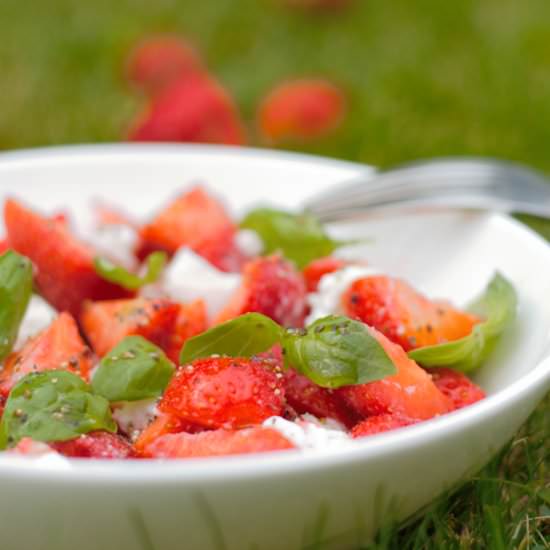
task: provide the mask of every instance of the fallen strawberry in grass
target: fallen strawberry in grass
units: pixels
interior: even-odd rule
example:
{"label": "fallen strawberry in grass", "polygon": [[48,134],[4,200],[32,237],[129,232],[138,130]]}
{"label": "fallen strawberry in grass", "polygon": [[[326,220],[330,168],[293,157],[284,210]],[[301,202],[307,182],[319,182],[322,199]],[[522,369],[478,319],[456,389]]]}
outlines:
{"label": "fallen strawberry in grass", "polygon": [[322,137],[334,131],[340,124],[344,117],[346,109],[346,102],[343,92],[330,82],[323,80],[299,80],[285,83],[275,88],[261,103],[258,114],[258,123],[260,131],[264,138],[272,142],[289,141],[306,141]]}
{"label": "fallen strawberry in grass", "polygon": [[182,76],[160,91],[133,124],[128,136],[130,141],[190,142],[197,143],[218,143],[230,145],[243,145],[246,141],[245,130],[233,98],[214,78],[202,73],[194,73]]}
{"label": "fallen strawberry in grass", "polygon": [[137,44],[131,52],[127,61],[126,74],[127,78],[132,85],[152,96],[157,94],[179,78],[194,73],[204,71],[203,64],[196,50],[184,40],[176,36],[166,35],[148,38]]}

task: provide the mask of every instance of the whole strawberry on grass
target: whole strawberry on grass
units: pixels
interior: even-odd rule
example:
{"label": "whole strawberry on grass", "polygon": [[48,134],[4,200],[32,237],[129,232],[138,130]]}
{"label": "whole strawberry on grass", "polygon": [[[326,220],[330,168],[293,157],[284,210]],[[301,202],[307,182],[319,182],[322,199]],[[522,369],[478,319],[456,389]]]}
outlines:
{"label": "whole strawberry on grass", "polygon": [[136,89],[144,92],[151,97],[156,95],[174,81],[184,75],[204,71],[203,63],[195,49],[186,41],[177,36],[171,35],[161,35],[146,39],[138,43],[130,53],[127,61],[126,72],[127,79]]}
{"label": "whole strawberry on grass", "polygon": [[346,108],[346,103],[344,95],[340,89],[330,82],[323,80],[310,80],[304,79],[281,84],[272,91],[261,103],[258,113],[258,123],[260,131],[264,138],[272,142],[291,141],[305,141],[325,136],[335,130],[343,120]]}

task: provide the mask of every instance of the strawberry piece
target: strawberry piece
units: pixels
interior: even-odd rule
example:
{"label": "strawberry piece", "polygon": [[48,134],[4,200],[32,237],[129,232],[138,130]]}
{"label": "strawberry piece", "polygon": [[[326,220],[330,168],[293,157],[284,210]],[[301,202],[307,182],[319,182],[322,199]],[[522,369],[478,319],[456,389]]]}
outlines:
{"label": "strawberry piece", "polygon": [[213,239],[205,242],[197,252],[220,271],[234,273],[240,273],[246,263],[250,260],[237,245],[235,241],[235,232],[231,231],[220,235],[218,239]]}
{"label": "strawberry piece", "polygon": [[118,435],[104,431],[96,431],[81,435],[76,438],[65,441],[50,442],[50,446],[62,455],[73,458],[117,459],[137,458],[131,446],[125,439]]}
{"label": "strawberry piece", "polygon": [[124,338],[131,335],[140,335],[165,350],[171,349],[173,334],[181,308],[179,304],[163,299],[136,298],[128,300],[118,300],[95,302],[87,302],[84,306],[80,320],[85,334],[97,354],[102,357]]}
{"label": "strawberry piece", "polygon": [[135,441],[134,446],[135,451],[139,456],[144,456],[146,448],[155,440],[160,437],[167,434],[183,432],[192,433],[197,433],[204,430],[204,428],[197,426],[168,413],[160,413],[139,435]]}
{"label": "strawberry piece", "polygon": [[415,421],[398,415],[386,414],[379,414],[381,415],[372,416],[367,418],[352,428],[351,433],[351,437],[355,438],[373,435],[400,428],[413,424]]}
{"label": "strawberry piece", "polygon": [[243,145],[246,140],[244,128],[235,104],[228,92],[215,80],[206,74],[197,72],[182,76],[161,90],[135,122],[128,135],[130,141],[155,141],[209,143],[219,143],[231,145]]}
{"label": "strawberry piece", "polygon": [[57,369],[66,369],[80,376],[87,381],[89,377],[89,372],[93,366],[93,355],[90,349],[85,345],[80,336],[76,323],[71,315],[67,313],[61,313],[46,329],[27,341],[22,349],[9,355],[0,374],[0,394],[7,396],[13,385],[26,375],[32,372],[38,372]]}
{"label": "strawberry piece", "polygon": [[292,82],[284,83],[276,88],[265,98],[260,107],[258,115],[260,130],[264,137],[272,141],[291,140],[308,140],[318,138],[330,133],[340,124],[344,116],[345,108],[345,99],[343,93],[335,86],[329,82],[322,80],[299,80]]}
{"label": "strawberry piece", "polygon": [[282,413],[284,405],[284,391],[280,374],[266,362],[245,358],[213,357],[205,359],[199,359],[186,366],[180,368],[167,387],[158,407],[160,411],[172,414],[189,422],[211,428],[239,428],[261,423],[268,418]]}
{"label": "strawberry piece", "polygon": [[344,310],[348,316],[358,319],[382,332],[391,340],[400,345],[407,351],[420,347],[437,344],[458,339],[470,334],[474,325],[480,321],[478,317],[456,309],[446,302],[440,301],[430,301],[402,280],[384,276],[373,276],[356,280],[342,296]]}
{"label": "strawberry piece", "polygon": [[6,200],[4,212],[9,246],[18,252],[30,258],[34,263],[37,269],[35,281],[41,295],[56,308],[61,311],[67,311],[77,317],[84,300],[97,300],[118,298],[128,296],[127,291],[101,278],[96,272],[93,265],[94,251],[71,235],[65,222],[46,218],[26,208],[14,200]]}
{"label": "strawberry piece", "polygon": [[0,240],[0,255],[5,253],[10,247],[7,238]]}
{"label": "strawberry piece", "polygon": [[17,445],[7,451],[8,453],[13,454],[31,456],[37,457],[56,453],[57,454],[51,446],[44,442],[34,440],[29,437],[23,437],[17,444]]}
{"label": "strawberry piece", "polygon": [[207,330],[207,316],[205,304],[202,300],[197,300],[187,305],[181,304],[170,339],[170,343],[165,350],[167,355],[174,363],[178,364],[181,350],[186,340]]}
{"label": "strawberry piece", "polygon": [[344,399],[349,406],[360,416],[364,418],[369,416],[385,414],[396,415],[413,420],[424,420],[449,412],[452,408],[450,401],[436,386],[428,373],[414,362],[399,345],[393,343],[381,333],[370,327],[369,332],[379,341],[397,369],[397,373],[380,380],[364,384],[343,387],[336,390]]}
{"label": "strawberry piece", "polygon": [[216,318],[215,323],[220,323],[234,318],[245,313],[252,312],[262,313],[282,325],[289,327],[299,327],[303,326],[306,310],[306,290],[302,275],[291,264],[276,254],[268,257],[258,258],[247,263],[243,270],[243,281],[229,302]]}
{"label": "strawberry piece", "polygon": [[357,416],[347,405],[340,395],[330,389],[320,387],[306,377],[299,374],[292,369],[288,369],[285,373],[284,383],[286,399],[288,403],[296,413],[301,414],[309,413],[319,418],[330,418],[335,419],[349,428],[355,425],[358,420]]}
{"label": "strawberry piece", "polygon": [[318,285],[321,278],[328,273],[332,273],[345,267],[346,261],[330,256],[325,257],[314,260],[307,265],[303,270],[303,274],[308,292],[313,292],[317,291]]}
{"label": "strawberry piece", "polygon": [[152,442],[145,448],[145,455],[154,458],[190,458],[242,454],[266,452],[291,449],[295,446],[280,433],[274,429],[263,427],[253,427],[234,431],[221,429],[212,431],[207,431],[195,434],[182,433],[163,435]]}
{"label": "strawberry piece", "polygon": [[171,254],[181,247],[186,246],[200,254],[202,250],[208,251],[215,247],[214,243],[221,242],[227,244],[233,237],[235,230],[234,224],[221,203],[213,197],[205,192],[201,187],[194,187],[174,200],[149,223],[142,228],[141,235],[148,248],[152,250],[164,250]]}
{"label": "strawberry piece", "polygon": [[143,90],[151,96],[157,94],[177,79],[183,76],[203,70],[202,63],[196,51],[186,42],[175,36],[157,36],[145,40],[139,43],[130,54],[127,64],[127,79],[137,88]]}
{"label": "strawberry piece", "polygon": [[446,368],[435,368],[426,370],[431,374],[434,383],[442,393],[450,399],[453,405],[455,410],[472,404],[486,397],[485,392],[465,375],[463,373]]}

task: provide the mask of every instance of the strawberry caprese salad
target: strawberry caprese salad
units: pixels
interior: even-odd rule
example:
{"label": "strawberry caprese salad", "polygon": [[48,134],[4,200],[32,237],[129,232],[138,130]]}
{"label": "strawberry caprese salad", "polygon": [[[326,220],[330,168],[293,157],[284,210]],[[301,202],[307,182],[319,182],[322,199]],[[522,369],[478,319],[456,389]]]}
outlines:
{"label": "strawberry caprese salad", "polygon": [[414,424],[462,408],[484,398],[484,391],[467,377],[482,363],[516,312],[516,294],[510,283],[497,272],[474,304],[464,311],[446,301],[430,300],[401,279],[372,268],[364,259],[352,261],[339,256],[339,248],[355,244],[334,240],[312,215],[262,208],[253,210],[238,221],[231,218],[222,203],[201,186],[183,192],[143,224],[106,205],[94,206],[95,228],[83,234],[66,213],[43,215],[13,197],[4,204],[5,237],[0,258],[0,449],[9,455],[58,456],[115,459],[204,457],[292,449],[307,451],[355,444],[353,440]]}

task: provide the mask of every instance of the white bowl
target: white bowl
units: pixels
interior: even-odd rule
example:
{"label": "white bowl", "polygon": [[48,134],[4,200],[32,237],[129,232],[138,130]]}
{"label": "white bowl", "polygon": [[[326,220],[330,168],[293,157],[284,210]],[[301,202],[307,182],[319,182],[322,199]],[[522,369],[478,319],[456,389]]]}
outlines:
{"label": "white bowl", "polygon": [[[454,212],[383,220],[348,229],[358,234],[375,236],[375,241],[364,250],[371,263],[403,276],[430,294],[465,302],[483,288],[495,268],[503,272],[515,285],[519,294],[519,314],[515,326],[505,335],[491,359],[476,376],[490,397],[464,410],[405,429],[357,441],[353,448],[306,454],[291,452],[229,458],[163,462],[75,461],[69,468],[41,465],[18,458],[0,458],[0,544],[3,549],[95,550],[247,548],[292,550],[306,547],[353,548],[367,541],[385,518],[403,519],[431,501],[436,495],[472,474],[512,437],[550,386],[550,361],[544,359],[550,339],[550,250],[545,241],[512,219],[498,215]],[[0,199],[12,194],[45,210],[67,206],[84,216],[90,199],[100,197],[123,205],[136,214],[146,214],[188,183],[202,181],[225,195],[231,207],[239,211],[252,203],[268,201],[295,208],[304,197],[366,169],[358,165],[312,157],[256,150],[205,146],[119,146],[65,147],[0,155]]]}

